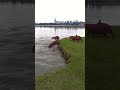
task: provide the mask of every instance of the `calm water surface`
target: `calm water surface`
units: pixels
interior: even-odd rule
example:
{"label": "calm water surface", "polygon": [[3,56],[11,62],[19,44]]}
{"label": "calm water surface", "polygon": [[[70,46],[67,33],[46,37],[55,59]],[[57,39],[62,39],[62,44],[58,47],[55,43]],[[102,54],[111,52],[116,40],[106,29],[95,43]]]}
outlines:
{"label": "calm water surface", "polygon": [[26,4],[28,3],[24,4],[18,3],[17,4],[7,3],[0,3],[0,29],[14,27],[20,26],[18,27],[23,26],[33,26],[34,22],[34,5],[32,4]]}
{"label": "calm water surface", "polygon": [[35,38],[46,37],[52,37],[57,35],[61,38],[68,37],[73,35],[77,35],[75,34],[82,36],[80,37],[85,37],[85,32],[84,28],[80,28],[70,27],[64,28],[66,27],[61,28],[63,27],[60,28],[50,27],[35,27]]}
{"label": "calm water surface", "polygon": [[100,19],[104,22],[109,23],[111,25],[120,25],[120,19],[119,21],[120,15],[120,5],[104,5],[99,4],[95,5],[86,5],[86,10],[85,8],[86,12],[86,22],[89,23],[94,23],[98,22],[99,18]]}
{"label": "calm water surface", "polygon": [[15,3],[17,4],[7,3],[0,3],[0,52],[0,90],[32,90],[34,89],[33,84],[34,80],[33,75],[34,77],[34,62],[33,64],[34,57],[33,59],[34,55],[31,50],[33,43],[34,45],[34,27],[32,26],[34,22],[33,20],[34,18],[34,5],[30,4],[23,4]]}

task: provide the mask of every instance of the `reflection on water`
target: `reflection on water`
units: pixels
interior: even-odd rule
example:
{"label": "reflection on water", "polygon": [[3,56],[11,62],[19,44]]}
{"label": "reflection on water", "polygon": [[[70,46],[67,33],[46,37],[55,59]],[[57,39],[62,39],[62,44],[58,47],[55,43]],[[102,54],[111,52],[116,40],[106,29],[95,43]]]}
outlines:
{"label": "reflection on water", "polygon": [[56,27],[35,27],[35,38],[46,37],[52,37],[57,35],[61,38],[72,36],[77,34],[78,35],[82,36],[80,37],[85,37],[85,32],[84,28],[80,28],[74,27],[70,28],[72,27],[64,27],[62,28],[58,27],[60,28]]}
{"label": "reflection on water", "polygon": [[103,20],[102,21],[112,25],[120,25],[120,21],[119,18],[120,14],[119,9],[120,11],[120,5],[104,5],[99,4],[95,5],[86,5],[86,10],[85,8],[86,12],[86,23],[94,23],[98,22],[99,19]]}

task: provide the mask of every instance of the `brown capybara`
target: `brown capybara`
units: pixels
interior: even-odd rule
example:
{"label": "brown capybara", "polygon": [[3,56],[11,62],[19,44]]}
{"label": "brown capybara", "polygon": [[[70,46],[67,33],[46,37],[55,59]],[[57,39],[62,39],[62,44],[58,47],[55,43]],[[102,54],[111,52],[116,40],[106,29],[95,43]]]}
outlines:
{"label": "brown capybara", "polygon": [[54,46],[55,45],[59,45],[60,44],[59,40],[55,40],[57,41],[53,41],[48,47],[50,48]]}
{"label": "brown capybara", "polygon": [[54,36],[56,37],[52,37],[52,39],[59,40],[59,36]]}
{"label": "brown capybara", "polygon": [[85,28],[88,32],[86,33],[89,34],[90,33],[94,35],[95,34],[104,34],[105,37],[107,34],[108,33],[112,35],[113,35],[112,31],[111,26],[105,23],[103,23],[99,20],[100,21],[96,24],[85,24]]}
{"label": "brown capybara", "polygon": [[81,40],[82,42],[82,38],[81,37],[76,35],[77,36],[70,36],[69,38],[74,41],[80,41]]}

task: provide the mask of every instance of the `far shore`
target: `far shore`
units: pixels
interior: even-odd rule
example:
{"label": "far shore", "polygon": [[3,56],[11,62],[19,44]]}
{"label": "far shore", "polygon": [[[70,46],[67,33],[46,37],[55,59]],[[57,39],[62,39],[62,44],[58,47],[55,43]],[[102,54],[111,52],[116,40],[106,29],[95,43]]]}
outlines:
{"label": "far shore", "polygon": [[35,25],[35,27],[74,27],[85,28],[78,25]]}

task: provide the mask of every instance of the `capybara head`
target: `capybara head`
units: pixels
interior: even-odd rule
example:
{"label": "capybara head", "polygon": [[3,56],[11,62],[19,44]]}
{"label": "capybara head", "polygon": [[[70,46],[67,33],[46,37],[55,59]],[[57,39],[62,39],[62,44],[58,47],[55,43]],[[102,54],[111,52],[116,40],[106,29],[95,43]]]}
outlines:
{"label": "capybara head", "polygon": [[73,36],[68,37],[71,38],[73,38]]}
{"label": "capybara head", "polygon": [[52,39],[59,40],[59,36],[54,36],[56,37],[52,37]]}

